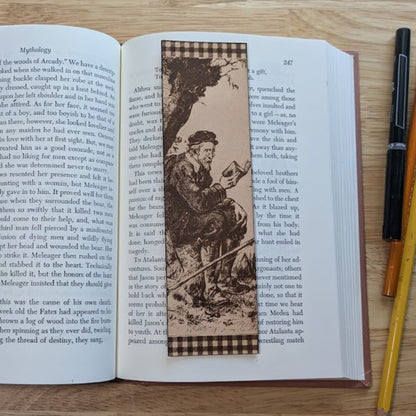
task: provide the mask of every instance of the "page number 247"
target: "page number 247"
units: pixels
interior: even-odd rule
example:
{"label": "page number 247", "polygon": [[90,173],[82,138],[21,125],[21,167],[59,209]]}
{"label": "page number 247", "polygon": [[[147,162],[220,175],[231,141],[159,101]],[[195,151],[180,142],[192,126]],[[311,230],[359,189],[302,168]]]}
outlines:
{"label": "page number 247", "polygon": [[290,66],[292,66],[294,61],[291,59],[286,59],[284,60],[283,61],[283,65]]}

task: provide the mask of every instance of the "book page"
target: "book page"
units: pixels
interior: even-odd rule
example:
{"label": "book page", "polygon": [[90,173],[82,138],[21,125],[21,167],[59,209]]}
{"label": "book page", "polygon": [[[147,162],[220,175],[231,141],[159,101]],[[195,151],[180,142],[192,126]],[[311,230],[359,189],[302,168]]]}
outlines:
{"label": "book page", "polygon": [[[123,378],[158,381],[214,381],[322,378],[338,378],[344,376],[341,353],[335,247],[332,205],[329,121],[327,99],[326,42],[233,35],[229,34],[170,33],[138,38],[126,43],[122,50],[122,113],[120,192],[122,196],[120,234],[127,237],[120,240],[120,281],[118,359],[118,376]],[[199,41],[247,42],[252,151],[252,159],[259,312],[260,354],[255,357],[228,356],[214,357],[167,357],[166,317],[165,242],[164,236],[160,50],[160,42],[165,39]],[[205,104],[201,96],[191,110],[198,113]],[[182,130],[179,135],[186,138],[193,132]],[[149,62],[145,66],[138,62]]]}
{"label": "book page", "polygon": [[0,28],[0,36],[3,40],[0,55],[0,332],[0,383],[78,383],[112,379],[115,373],[115,331],[117,238],[117,204],[119,59],[120,49],[118,43],[109,37],[89,30],[55,26],[18,26]]}

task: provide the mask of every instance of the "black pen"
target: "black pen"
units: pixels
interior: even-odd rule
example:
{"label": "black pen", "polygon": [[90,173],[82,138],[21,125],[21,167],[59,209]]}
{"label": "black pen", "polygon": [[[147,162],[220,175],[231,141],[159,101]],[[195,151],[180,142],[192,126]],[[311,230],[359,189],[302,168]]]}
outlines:
{"label": "black pen", "polygon": [[385,186],[384,216],[383,231],[383,239],[388,240],[401,240],[403,199],[405,167],[406,151],[406,134],[409,68],[410,32],[409,28],[400,28],[396,32],[395,57],[392,90],[392,105],[391,109],[389,141],[387,153],[387,160]]}

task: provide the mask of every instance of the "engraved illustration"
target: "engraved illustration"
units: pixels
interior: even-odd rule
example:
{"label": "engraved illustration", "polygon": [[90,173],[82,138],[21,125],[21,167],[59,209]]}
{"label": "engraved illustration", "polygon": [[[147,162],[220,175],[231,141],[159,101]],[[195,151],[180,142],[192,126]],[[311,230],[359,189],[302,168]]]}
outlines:
{"label": "engraved illustration", "polygon": [[258,353],[258,336],[252,192],[251,175],[246,44],[219,43],[162,41],[165,208],[167,288],[168,298],[168,336],[169,356]]}

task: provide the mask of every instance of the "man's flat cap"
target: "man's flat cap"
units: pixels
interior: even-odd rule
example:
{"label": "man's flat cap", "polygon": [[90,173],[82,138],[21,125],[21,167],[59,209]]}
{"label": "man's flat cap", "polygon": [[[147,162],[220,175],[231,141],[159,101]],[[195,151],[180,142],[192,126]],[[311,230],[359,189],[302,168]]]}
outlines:
{"label": "man's flat cap", "polygon": [[211,132],[212,131],[200,130],[202,131],[197,131],[188,137],[188,145],[190,146],[200,144],[206,142],[210,142],[216,145],[218,144],[215,133]]}

